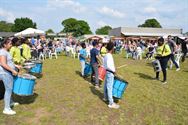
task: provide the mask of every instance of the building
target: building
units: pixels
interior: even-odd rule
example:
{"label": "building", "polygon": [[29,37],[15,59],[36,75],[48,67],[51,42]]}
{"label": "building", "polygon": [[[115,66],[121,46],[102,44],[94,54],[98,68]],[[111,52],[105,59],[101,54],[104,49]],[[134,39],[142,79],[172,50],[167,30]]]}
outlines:
{"label": "building", "polygon": [[0,37],[3,37],[1,38],[6,37],[14,36],[15,32],[0,32]]}
{"label": "building", "polygon": [[117,27],[119,28],[115,28],[110,31],[109,34],[110,37],[124,37],[125,39],[130,38],[136,39],[140,38],[147,39],[151,39],[163,36],[164,37],[165,35],[165,37],[169,35],[174,36],[179,36],[179,37],[183,36],[182,33],[182,29],[173,29],[157,28],[148,28],[138,27],[134,28],[128,27]]}

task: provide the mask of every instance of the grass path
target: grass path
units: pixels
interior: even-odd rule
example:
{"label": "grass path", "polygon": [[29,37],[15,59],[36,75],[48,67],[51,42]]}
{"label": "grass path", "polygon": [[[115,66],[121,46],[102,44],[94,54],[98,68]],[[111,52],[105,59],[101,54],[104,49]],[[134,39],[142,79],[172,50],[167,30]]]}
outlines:
{"label": "grass path", "polygon": [[[188,60],[182,64],[180,72],[176,72],[174,68],[173,70],[168,70],[168,85],[162,85],[160,81],[154,81],[150,79],[155,76],[155,75],[149,61],[142,60],[140,61],[128,59],[125,59],[123,55],[114,55],[116,67],[127,63],[128,66],[118,69],[118,73],[122,76],[130,83],[122,99],[119,103],[120,105],[120,109],[116,110],[108,108],[106,103],[102,102],[103,92],[95,90],[93,86],[89,84],[90,83],[79,76],[80,64],[78,60],[69,57],[61,56],[56,60],[45,60],[43,66],[43,77],[37,80],[37,83],[35,87],[35,93],[33,97],[23,98],[21,100],[23,104],[15,108],[17,115],[13,116],[6,116],[0,113],[0,124],[11,125],[25,125],[34,124],[41,125],[45,124],[50,125],[102,125],[147,125],[178,125],[176,124],[184,125],[188,124]],[[0,109],[3,110],[3,100],[0,100]],[[161,74],[160,73],[162,79],[162,72]]]}

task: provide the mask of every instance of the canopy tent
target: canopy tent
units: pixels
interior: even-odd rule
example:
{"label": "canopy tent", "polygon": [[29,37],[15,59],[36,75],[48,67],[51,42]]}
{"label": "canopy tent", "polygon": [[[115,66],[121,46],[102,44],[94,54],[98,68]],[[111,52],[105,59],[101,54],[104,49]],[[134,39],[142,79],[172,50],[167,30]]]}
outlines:
{"label": "canopy tent", "polygon": [[77,38],[79,41],[84,42],[82,41],[89,42],[93,40],[95,40],[99,41],[103,43],[105,43],[109,42],[109,38],[110,39],[108,35],[97,35],[89,34],[91,35],[87,34],[82,36],[81,36]]}
{"label": "canopy tent", "polygon": [[46,33],[44,31],[32,28],[28,28],[24,30],[13,35],[16,36],[34,36],[39,35],[43,35]]}

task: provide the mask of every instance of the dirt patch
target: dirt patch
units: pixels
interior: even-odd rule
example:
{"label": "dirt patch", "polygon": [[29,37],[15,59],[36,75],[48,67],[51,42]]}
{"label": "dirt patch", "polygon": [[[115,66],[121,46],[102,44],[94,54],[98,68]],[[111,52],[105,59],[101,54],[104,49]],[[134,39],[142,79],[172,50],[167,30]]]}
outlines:
{"label": "dirt patch", "polygon": [[31,124],[39,124],[41,119],[41,118],[48,117],[50,118],[51,114],[44,108],[39,108],[35,110],[35,116],[31,118],[29,118],[25,121],[28,123]]}

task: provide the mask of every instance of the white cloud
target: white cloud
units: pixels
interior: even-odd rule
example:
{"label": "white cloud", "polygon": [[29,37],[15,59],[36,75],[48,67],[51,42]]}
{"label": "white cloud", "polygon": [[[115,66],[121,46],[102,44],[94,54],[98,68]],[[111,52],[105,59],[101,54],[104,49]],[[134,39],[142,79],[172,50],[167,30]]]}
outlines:
{"label": "white cloud", "polygon": [[81,4],[78,2],[71,0],[48,0],[48,2],[47,6],[51,8],[66,8],[67,10],[67,8],[72,10],[73,12],[78,13],[82,12],[86,10],[86,7]]}
{"label": "white cloud", "polygon": [[112,9],[105,6],[100,9],[98,9],[98,12],[102,14],[114,17],[120,18],[124,18],[125,16],[125,15],[117,10]]}
{"label": "white cloud", "polygon": [[149,13],[156,13],[157,11],[157,9],[153,7],[146,7],[145,9],[144,7],[144,12]]}
{"label": "white cloud", "polygon": [[6,20],[4,21],[10,22],[14,22],[15,16],[14,17],[13,13],[10,12],[1,8],[0,9],[0,17],[2,17]]}
{"label": "white cloud", "polygon": [[100,27],[106,26],[107,24],[107,23],[101,20],[97,22],[97,25]]}

